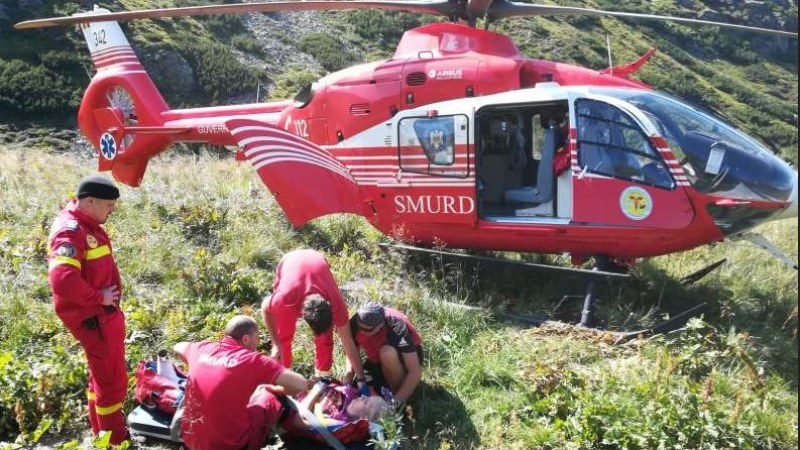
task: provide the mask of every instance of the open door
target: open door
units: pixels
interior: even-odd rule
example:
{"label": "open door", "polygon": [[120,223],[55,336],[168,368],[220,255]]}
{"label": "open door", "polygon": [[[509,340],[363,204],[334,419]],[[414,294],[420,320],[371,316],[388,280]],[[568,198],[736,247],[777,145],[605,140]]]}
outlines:
{"label": "open door", "polygon": [[495,222],[547,222],[560,223],[571,216],[570,176],[566,174],[569,158],[567,143],[569,129],[568,112],[569,108],[566,101],[547,101],[538,103],[489,105],[481,108],[476,114],[476,144],[479,209],[482,218]]}
{"label": "open door", "polygon": [[577,165],[572,167],[578,174],[573,183],[574,206],[573,221],[581,223],[599,225],[622,225],[679,229],[687,226],[694,217],[694,211],[686,192],[670,171],[662,155],[652,142],[657,134],[641,111],[629,104],[617,99],[598,95],[584,95],[570,94],[570,122],[575,123],[576,135]]}
{"label": "open door", "polygon": [[313,219],[324,215],[338,213],[351,213],[370,218],[374,211],[362,197],[360,188],[345,166],[319,146],[287,131],[258,121],[246,119],[233,119],[225,123],[233,136],[244,150],[244,156],[253,166],[264,183],[272,193],[294,227],[298,227]]}

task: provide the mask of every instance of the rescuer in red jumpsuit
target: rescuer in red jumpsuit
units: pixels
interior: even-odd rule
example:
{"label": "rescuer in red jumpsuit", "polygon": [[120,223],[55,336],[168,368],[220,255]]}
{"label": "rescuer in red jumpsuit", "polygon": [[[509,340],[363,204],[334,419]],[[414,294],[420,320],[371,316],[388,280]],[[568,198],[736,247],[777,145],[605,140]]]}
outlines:
{"label": "rescuer in red jumpsuit", "polygon": [[292,364],[292,343],[296,328],[297,319],[303,317],[314,333],[315,351],[315,376],[328,376],[332,365],[333,345],[333,328],[335,328],[344,348],[347,358],[359,381],[363,384],[364,376],[363,371],[348,323],[348,313],[347,306],[332,274],[325,258],[321,253],[308,249],[292,250],[283,257],[277,267],[272,294],[266,297],[262,303],[263,318],[274,344],[272,356],[289,369]]}
{"label": "rescuer in red jumpsuit", "polygon": [[256,450],[262,448],[272,429],[291,422],[295,414],[285,397],[304,391],[308,388],[308,382],[303,376],[285,368],[281,364],[257,351],[260,340],[258,326],[253,318],[239,314],[228,321],[223,339],[217,342],[207,341],[196,343],[182,342],[175,345],[174,349],[189,365],[187,389],[183,405],[184,413],[181,422],[181,434],[185,445],[192,450]]}
{"label": "rescuer in red jumpsuit", "polygon": [[122,407],[126,396],[128,378],[125,357],[125,317],[119,306],[122,290],[120,275],[113,256],[111,242],[102,226],[114,211],[119,191],[112,182],[101,176],[90,176],[80,180],[76,197],[60,213],[51,227],[48,250],[48,280],[52,290],[55,312],[84,349],[88,364],[88,411],[92,431],[96,435],[101,431],[111,431],[110,443],[116,445],[128,438]]}

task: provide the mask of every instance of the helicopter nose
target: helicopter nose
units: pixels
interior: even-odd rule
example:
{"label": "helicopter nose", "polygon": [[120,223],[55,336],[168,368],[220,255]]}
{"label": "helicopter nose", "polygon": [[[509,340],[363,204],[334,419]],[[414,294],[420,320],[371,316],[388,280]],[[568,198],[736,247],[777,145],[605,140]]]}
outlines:
{"label": "helicopter nose", "polygon": [[781,219],[794,218],[798,217],[798,174],[796,171],[794,174],[794,184],[790,195],[787,201],[791,203],[787,208],[772,218],[776,220]]}

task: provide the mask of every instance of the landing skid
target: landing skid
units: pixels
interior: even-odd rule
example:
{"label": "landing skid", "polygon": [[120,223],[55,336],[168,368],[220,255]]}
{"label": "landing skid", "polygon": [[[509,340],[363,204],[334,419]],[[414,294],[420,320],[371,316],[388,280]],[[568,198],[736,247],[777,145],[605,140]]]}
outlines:
{"label": "landing skid", "polygon": [[514,265],[544,271],[554,272],[564,274],[576,275],[594,280],[601,279],[627,279],[631,276],[626,273],[621,273],[599,270],[593,270],[565,267],[520,261],[515,261],[499,258],[485,257],[465,254],[461,254],[447,251],[417,247],[404,244],[399,244],[379,243],[380,246],[384,247],[450,257],[500,264]]}
{"label": "landing skid", "polygon": [[551,320],[539,317],[515,315],[474,306],[466,305],[444,301],[439,301],[441,303],[451,307],[488,313],[500,319],[538,327],[547,326],[562,329],[581,330],[585,332],[609,337],[614,344],[618,344],[641,337],[646,337],[673,332],[682,328],[690,318],[694,316],[705,307],[707,303],[702,303],[682,312],[667,320],[649,328],[632,331],[608,331],[585,327],[560,321]]}
{"label": "landing skid", "polygon": [[728,260],[725,258],[717,261],[690,274],[685,276],[679,280],[682,285],[687,286],[691,285],[703,278],[726,262]]}
{"label": "landing skid", "polygon": [[[512,265],[588,278],[581,319],[578,325],[581,329],[594,331],[612,335],[615,342],[621,342],[642,336],[643,337],[666,333],[679,329],[693,316],[706,306],[704,302],[676,315],[668,320],[649,328],[635,331],[619,332],[594,330],[594,312],[597,301],[597,280],[612,279],[627,279],[631,277],[626,270],[619,272],[610,271],[624,269],[614,264],[607,256],[599,255],[594,258],[594,266],[592,270],[580,269],[517,261],[455,253],[442,250],[430,249],[401,244],[379,243],[382,247],[485,262]],[[535,326],[549,325],[574,326],[567,323],[539,317],[514,315],[496,311],[488,311],[496,317]],[[722,260],[686,276],[682,281],[689,284],[695,282],[723,264],[726,260]],[[446,302],[441,302],[457,308],[488,312],[483,308]]]}
{"label": "landing skid", "polygon": [[651,336],[661,334],[665,334],[679,329],[683,327],[689,319],[693,317],[705,307],[706,303],[704,302],[678,314],[673,317],[650,328],[636,331],[626,332],[614,332],[617,337],[617,342],[621,342],[635,338]]}
{"label": "landing skid", "polygon": [[[589,328],[594,327],[594,316],[595,306],[598,300],[597,295],[597,279],[592,278],[587,281],[586,294],[584,300],[584,305],[581,314],[579,325]],[[598,255],[594,257],[594,266],[591,272],[604,273],[611,273],[607,269],[618,267],[610,259],[610,258],[604,255]],[[629,276],[627,273],[627,268],[623,268],[625,277]]]}
{"label": "landing skid", "polygon": [[[648,329],[622,333],[617,333],[619,339],[624,340],[640,336],[666,333],[681,327],[697,312],[704,308],[706,304],[702,303],[680,313],[668,320]],[[594,312],[597,301],[597,280],[591,279],[587,282],[586,295],[584,301],[584,305],[579,325],[585,327],[590,328],[594,327]],[[691,285],[704,277],[719,267],[728,260],[722,259],[690,274],[679,280],[684,285]],[[606,270],[610,267],[616,266],[609,258],[603,255],[597,255],[594,259],[594,270],[601,271]]]}

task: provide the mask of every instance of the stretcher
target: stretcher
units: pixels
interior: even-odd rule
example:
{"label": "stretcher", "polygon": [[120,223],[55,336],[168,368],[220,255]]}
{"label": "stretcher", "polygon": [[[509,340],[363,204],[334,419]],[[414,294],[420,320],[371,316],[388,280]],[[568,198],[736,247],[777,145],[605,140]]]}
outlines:
{"label": "stretcher", "polygon": [[[128,426],[132,437],[153,438],[178,443],[182,442],[180,436],[180,419],[183,410],[174,415],[139,405],[127,415]],[[294,436],[283,439],[284,447],[288,450],[331,450],[331,447],[309,439]],[[343,446],[347,450],[374,450],[375,447],[370,445],[368,441],[364,441]]]}
{"label": "stretcher", "polygon": [[138,436],[149,437],[176,442],[181,442],[180,435],[180,419],[182,415],[182,410],[173,415],[153,408],[153,409],[140,405],[130,412],[127,417],[129,431],[134,439]]}

